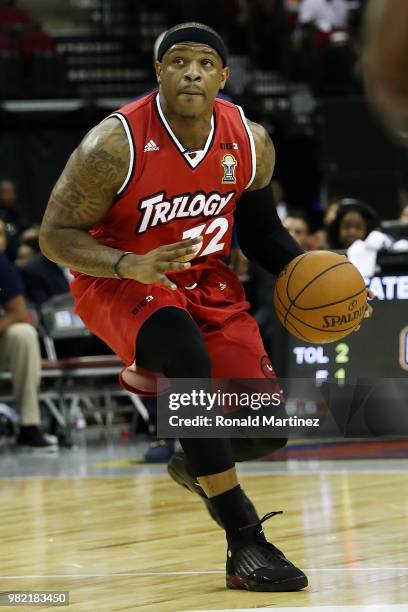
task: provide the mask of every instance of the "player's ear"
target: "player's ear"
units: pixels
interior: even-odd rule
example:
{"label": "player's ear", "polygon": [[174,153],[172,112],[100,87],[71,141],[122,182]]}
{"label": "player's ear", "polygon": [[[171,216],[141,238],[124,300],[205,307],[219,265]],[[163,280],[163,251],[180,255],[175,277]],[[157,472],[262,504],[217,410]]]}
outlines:
{"label": "player's ear", "polygon": [[160,62],[156,60],[154,65],[155,69],[157,82],[160,84],[161,80],[161,76],[160,78],[161,72],[161,64]]}
{"label": "player's ear", "polygon": [[221,80],[220,89],[224,89],[226,82],[230,75],[230,71],[229,67],[226,67],[222,69],[222,76]]}

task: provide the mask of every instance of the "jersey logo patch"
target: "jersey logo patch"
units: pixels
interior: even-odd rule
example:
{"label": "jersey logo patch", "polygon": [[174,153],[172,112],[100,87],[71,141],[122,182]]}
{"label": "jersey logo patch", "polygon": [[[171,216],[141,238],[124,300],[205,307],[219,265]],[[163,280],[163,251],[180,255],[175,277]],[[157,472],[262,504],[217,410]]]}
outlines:
{"label": "jersey logo patch", "polygon": [[232,154],[225,154],[221,162],[224,169],[224,175],[222,179],[222,184],[227,184],[236,183],[235,171],[236,165],[237,167],[237,162],[235,158]]}
{"label": "jersey logo patch", "polygon": [[145,145],[144,150],[144,152],[154,151],[158,151],[159,149],[159,148],[154,141],[155,140],[151,140]]}

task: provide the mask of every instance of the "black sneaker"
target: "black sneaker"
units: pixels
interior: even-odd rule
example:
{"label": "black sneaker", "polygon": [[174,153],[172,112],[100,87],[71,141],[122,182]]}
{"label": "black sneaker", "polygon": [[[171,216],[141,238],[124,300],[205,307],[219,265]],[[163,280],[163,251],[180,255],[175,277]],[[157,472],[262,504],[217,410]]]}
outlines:
{"label": "black sneaker", "polygon": [[292,564],[278,548],[264,539],[262,528],[262,523],[272,517],[283,512],[269,512],[257,523],[240,529],[244,539],[242,543],[228,547],[226,566],[226,587],[232,589],[245,589],[251,591],[261,591],[284,592],[301,590],[308,585],[307,577],[303,572]]}
{"label": "black sneaker", "polygon": [[21,426],[16,443],[20,450],[55,452],[58,450],[58,441],[55,436],[44,434],[38,426]]}
{"label": "black sneaker", "polygon": [[[196,479],[191,472],[184,452],[175,452],[169,461],[167,467],[169,475],[179,484],[188,490],[199,495],[205,504],[208,512],[213,520],[223,529],[223,526],[209,499]],[[254,523],[260,520],[255,508],[250,499],[246,495],[244,491],[243,493],[247,509]]]}

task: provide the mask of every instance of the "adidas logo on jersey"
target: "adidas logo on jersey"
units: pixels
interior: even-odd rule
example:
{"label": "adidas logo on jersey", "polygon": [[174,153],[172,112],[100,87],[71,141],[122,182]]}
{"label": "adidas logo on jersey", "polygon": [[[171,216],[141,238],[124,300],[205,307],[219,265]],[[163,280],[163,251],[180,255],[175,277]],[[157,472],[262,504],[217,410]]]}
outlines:
{"label": "adidas logo on jersey", "polygon": [[151,140],[145,145],[144,150],[144,152],[153,151],[158,151],[159,149],[159,148],[154,141],[155,140]]}

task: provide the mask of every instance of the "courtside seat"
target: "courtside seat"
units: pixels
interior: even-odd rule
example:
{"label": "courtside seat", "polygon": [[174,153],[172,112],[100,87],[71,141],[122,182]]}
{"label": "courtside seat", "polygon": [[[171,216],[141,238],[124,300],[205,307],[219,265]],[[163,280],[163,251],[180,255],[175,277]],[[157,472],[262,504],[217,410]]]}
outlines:
{"label": "courtside seat", "polygon": [[32,27],[32,18],[28,12],[20,9],[10,8],[0,9],[0,28],[15,28]]}
{"label": "courtside seat", "polygon": [[49,299],[42,305],[40,310],[42,335],[47,357],[42,363],[43,373],[52,377],[54,372],[59,372],[58,383],[52,396],[54,403],[52,409],[49,401],[49,407],[55,414],[58,407],[60,415],[59,421],[67,423],[69,419],[69,413],[76,410],[79,405],[83,408],[89,410],[98,421],[102,423],[101,412],[102,406],[107,419],[112,420],[113,416],[110,406],[114,406],[116,398],[125,397],[129,398],[134,413],[140,415],[144,420],[148,421],[148,413],[141,400],[135,394],[126,389],[122,389],[118,382],[118,377],[124,364],[115,354],[101,355],[77,354],[73,356],[65,357],[58,354],[58,343],[62,340],[78,341],[91,335],[89,331],[80,318],[74,311],[73,299],[69,292]]}
{"label": "courtside seat", "polygon": [[[41,359],[41,380],[50,379],[58,379],[62,374],[61,365],[52,360],[46,359]],[[13,403],[14,401],[14,395],[9,391],[12,381],[11,371],[5,370],[0,372],[0,386],[2,386],[0,392],[0,402]],[[27,322],[32,326],[40,333],[41,333],[38,314],[34,306],[28,303]],[[47,398],[47,394],[40,390],[39,399],[41,401]]]}
{"label": "courtside seat", "polygon": [[115,355],[97,355],[93,356],[87,356],[67,357],[52,359],[42,359],[42,368],[45,375],[49,372],[56,370],[62,377],[66,374],[72,377],[80,377],[97,376],[101,374],[105,376],[114,376],[118,374],[121,366],[123,365],[121,360]]}
{"label": "courtside seat", "polygon": [[30,57],[36,54],[45,54],[47,53],[56,54],[56,45],[52,37],[44,32],[32,31],[25,31],[20,36],[17,43],[17,47],[21,54],[26,57]]}

